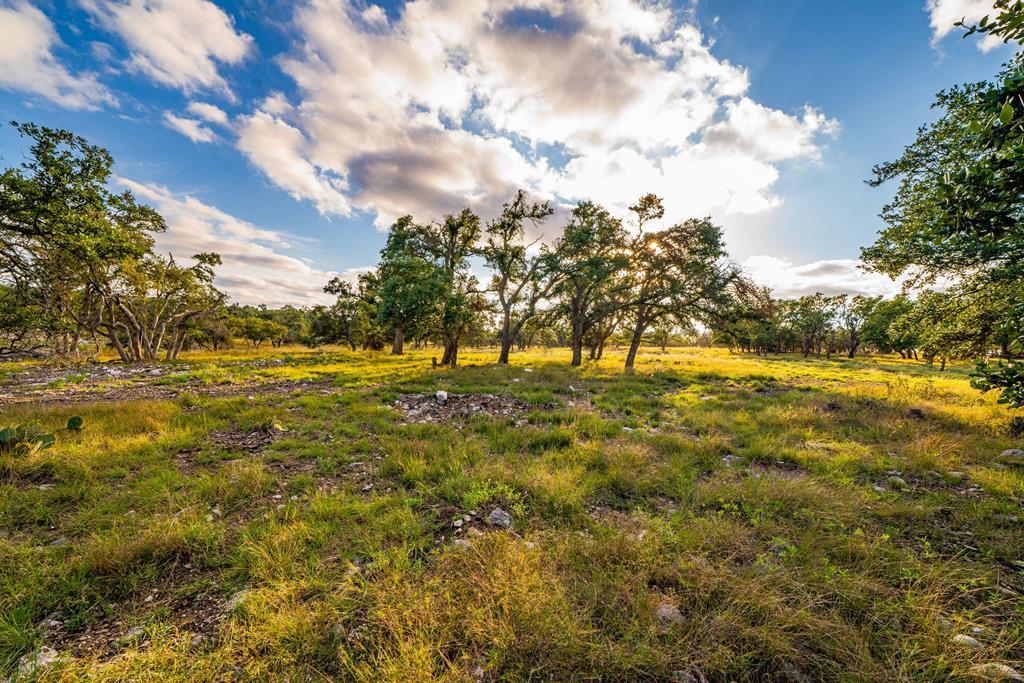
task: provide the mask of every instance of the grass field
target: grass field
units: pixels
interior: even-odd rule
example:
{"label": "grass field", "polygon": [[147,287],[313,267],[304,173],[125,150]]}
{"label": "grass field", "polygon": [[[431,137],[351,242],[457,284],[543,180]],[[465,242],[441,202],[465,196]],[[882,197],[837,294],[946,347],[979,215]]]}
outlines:
{"label": "grass field", "polygon": [[[188,356],[175,365],[133,374],[9,365],[0,369],[0,425],[33,421],[57,435],[56,446],[27,457],[0,456],[0,677],[39,654],[56,659],[30,674],[45,680],[387,680],[909,681],[999,679],[1002,665],[1024,670],[1024,469],[999,455],[1024,441],[1007,435],[1011,412],[970,388],[965,368],[937,369],[892,359],[759,358],[703,348],[646,353],[633,376],[622,375],[620,353],[573,370],[564,351],[516,355],[510,368],[493,366],[494,351],[465,353],[460,369],[431,370],[432,350],[395,357],[332,350],[264,349]],[[85,418],[81,432],[62,430],[74,414]]]}

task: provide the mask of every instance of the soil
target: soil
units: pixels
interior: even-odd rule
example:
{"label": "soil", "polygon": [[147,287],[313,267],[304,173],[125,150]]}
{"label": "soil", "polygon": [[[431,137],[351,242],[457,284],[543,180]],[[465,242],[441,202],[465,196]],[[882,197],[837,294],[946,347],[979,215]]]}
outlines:
{"label": "soil", "polygon": [[41,626],[45,629],[47,644],[61,652],[70,652],[76,656],[90,656],[102,659],[110,658],[131,647],[145,647],[150,640],[145,628],[150,619],[158,615],[161,628],[167,626],[166,615],[172,615],[171,626],[188,634],[194,647],[216,636],[220,625],[227,614],[226,601],[213,572],[187,564],[179,564],[172,567],[165,578],[154,588],[135,594],[121,602],[108,605],[109,614],[78,628],[70,629],[62,622],[59,614],[49,616]]}
{"label": "soil", "polygon": [[437,423],[444,424],[463,421],[469,418],[479,415],[502,418],[519,417],[531,409],[529,405],[515,397],[490,394],[450,394],[443,400],[434,394],[406,394],[398,398],[393,404],[402,414],[401,422],[405,424],[420,423]]}
{"label": "soil", "polygon": [[238,395],[282,394],[301,389],[306,392],[316,389],[322,394],[331,394],[337,389],[321,381],[307,380],[257,383],[238,383],[211,385],[199,384],[157,385],[138,383],[111,385],[99,385],[77,384],[59,389],[50,389],[28,386],[5,385],[0,387],[0,405],[28,404],[57,405],[97,402],[113,402],[117,403],[142,400],[175,400],[185,393],[201,397],[224,397]]}

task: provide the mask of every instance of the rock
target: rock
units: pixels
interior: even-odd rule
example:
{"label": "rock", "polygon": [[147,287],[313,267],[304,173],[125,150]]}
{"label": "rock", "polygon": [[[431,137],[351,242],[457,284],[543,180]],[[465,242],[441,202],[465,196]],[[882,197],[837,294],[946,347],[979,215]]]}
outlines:
{"label": "rock", "polygon": [[655,610],[655,617],[660,628],[666,630],[675,626],[680,625],[684,622],[684,617],[678,608],[669,603],[662,603],[657,606]]}
{"label": "rock", "polygon": [[453,547],[459,550],[467,550],[471,548],[471,545],[470,541],[463,539],[457,539],[452,542]]}
{"label": "rock", "polygon": [[906,481],[900,477],[894,475],[888,477],[885,481],[888,486],[893,489],[902,491],[908,489],[909,487]]}
{"label": "rock", "polygon": [[448,397],[448,392],[440,390],[435,393],[435,398],[439,403],[443,403],[447,401]]}
{"label": "rock", "polygon": [[706,683],[706,679],[700,670],[689,669],[691,670],[682,670],[672,671],[671,678],[672,683]]}
{"label": "rock", "polygon": [[369,483],[363,486],[361,490],[363,492],[368,492],[372,490],[373,488],[373,484]]}
{"label": "rock", "polygon": [[511,515],[507,512],[500,508],[494,508],[486,519],[487,523],[491,525],[506,529],[510,528],[513,521]]}
{"label": "rock", "polygon": [[1007,514],[994,514],[994,520],[1001,523],[1006,524],[1015,524],[1019,523],[1019,518],[1017,515]]}
{"label": "rock", "polygon": [[812,679],[801,671],[792,663],[787,663],[783,665],[781,673],[783,674],[785,680],[789,681],[792,683],[811,683]]}
{"label": "rock", "polygon": [[951,642],[967,647],[974,648],[980,648],[981,644],[979,641],[971,636],[964,634],[958,634],[953,637]]}
{"label": "rock", "polygon": [[244,603],[249,592],[244,590],[235,593],[227,602],[225,605],[225,612],[229,613],[233,613],[239,609]]}
{"label": "rock", "polygon": [[908,418],[922,420],[926,418],[924,411],[918,408],[909,408],[906,413]]}
{"label": "rock", "polygon": [[1019,465],[1024,466],[1024,450],[1017,448],[1012,448],[1004,450],[1000,454],[1000,459],[1010,464]]}
{"label": "rock", "polygon": [[134,626],[127,631],[123,639],[129,641],[133,641],[142,637],[145,635],[145,629],[141,626]]}
{"label": "rock", "polygon": [[1024,682],[1024,676],[1010,666],[999,663],[986,663],[973,666],[969,671],[972,675],[990,681],[1001,681]]}
{"label": "rock", "polygon": [[17,669],[16,674],[9,679],[11,681],[27,679],[33,677],[37,674],[50,666],[57,660],[59,656],[56,650],[47,646],[43,646],[34,652],[25,655],[18,660]]}
{"label": "rock", "polygon": [[956,482],[960,482],[965,478],[965,474],[960,471],[950,471],[946,473],[946,478],[952,481]]}
{"label": "rock", "polygon": [[65,536],[60,536],[49,543],[50,546],[61,546],[65,545],[69,543],[69,539]]}
{"label": "rock", "polygon": [[739,462],[743,459],[738,456],[730,454],[727,454],[721,458],[722,463],[727,466],[731,466],[735,463]]}
{"label": "rock", "polygon": [[464,523],[462,519],[457,519],[452,522],[452,526],[457,529],[462,528],[463,524]]}

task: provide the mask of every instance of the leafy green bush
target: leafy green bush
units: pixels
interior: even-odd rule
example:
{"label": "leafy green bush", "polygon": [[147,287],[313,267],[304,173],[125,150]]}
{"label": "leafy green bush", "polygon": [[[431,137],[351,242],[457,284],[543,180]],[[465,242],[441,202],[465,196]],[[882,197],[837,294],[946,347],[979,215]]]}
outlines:
{"label": "leafy green bush", "polygon": [[0,454],[8,454],[16,456],[29,456],[41,450],[52,447],[57,439],[53,434],[42,433],[31,425],[19,425],[15,427],[6,427],[0,430]]}

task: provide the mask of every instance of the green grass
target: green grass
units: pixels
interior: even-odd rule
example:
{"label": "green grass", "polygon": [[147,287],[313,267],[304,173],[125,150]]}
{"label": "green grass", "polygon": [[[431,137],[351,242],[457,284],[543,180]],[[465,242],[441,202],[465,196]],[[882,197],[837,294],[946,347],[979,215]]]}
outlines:
{"label": "green grass", "polygon": [[[622,375],[620,353],[573,370],[564,351],[516,355],[511,367],[496,367],[493,351],[466,351],[461,369],[430,369],[431,350],[395,357],[335,350],[247,349],[189,356],[151,383],[182,392],[172,400],[7,405],[0,423],[34,422],[59,435],[56,447],[21,460],[0,455],[0,676],[10,673],[19,657],[47,643],[63,654],[44,680],[670,680],[674,671],[699,670],[711,680],[968,680],[971,666],[995,661],[1024,669],[1024,526],[1020,523],[1024,470],[998,462],[1000,450],[1022,445],[1005,434],[1012,413],[969,387],[966,368],[937,369],[891,358],[842,359],[760,358],[697,349],[645,354],[635,375]],[[525,406],[513,416],[477,415],[454,423],[404,424],[392,403],[401,395],[439,391],[515,396]],[[514,515],[513,528],[455,535],[453,521],[474,512],[482,519],[497,505]],[[684,620],[666,628],[657,622],[654,609],[665,602],[679,608]],[[112,633],[97,650],[81,646],[80,633]],[[66,393],[95,391],[76,375],[58,387]],[[207,397],[203,386],[238,384],[238,391]],[[969,649],[952,641],[955,634],[974,635],[982,647]],[[71,415],[85,418],[82,432],[62,430]],[[297,384],[264,393],[259,385]]]}

